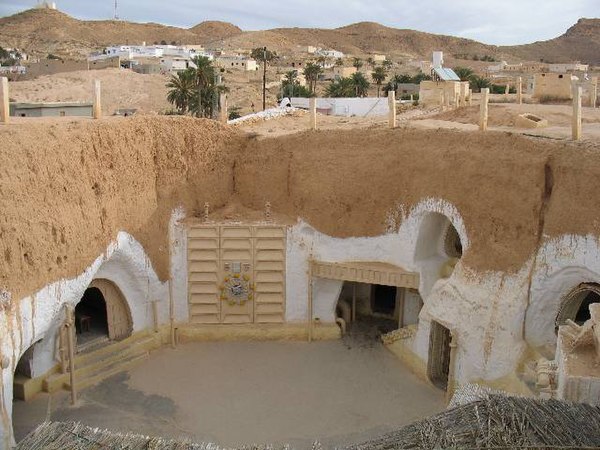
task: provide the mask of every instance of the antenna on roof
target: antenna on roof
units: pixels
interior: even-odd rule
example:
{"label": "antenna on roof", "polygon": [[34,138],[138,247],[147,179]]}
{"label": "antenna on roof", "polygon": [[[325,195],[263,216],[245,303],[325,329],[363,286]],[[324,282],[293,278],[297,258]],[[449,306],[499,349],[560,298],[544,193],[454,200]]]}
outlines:
{"label": "antenna on roof", "polygon": [[119,20],[118,13],[118,0],[115,0],[114,5],[114,20]]}

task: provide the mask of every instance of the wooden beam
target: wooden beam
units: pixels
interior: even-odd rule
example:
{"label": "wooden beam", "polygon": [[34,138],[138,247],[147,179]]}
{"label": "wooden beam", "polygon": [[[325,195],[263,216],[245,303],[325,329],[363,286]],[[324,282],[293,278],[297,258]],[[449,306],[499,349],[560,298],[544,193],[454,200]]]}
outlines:
{"label": "wooden beam", "polygon": [[488,127],[488,114],[489,92],[489,88],[481,88],[481,101],[480,110],[479,127],[480,131],[486,131]]}
{"label": "wooden beam", "polygon": [[10,113],[9,106],[9,92],[8,77],[0,77],[0,123],[5,123],[6,125],[10,121],[9,117]]}
{"label": "wooden beam", "polygon": [[573,104],[572,127],[572,140],[580,140],[582,133],[582,105],[581,101],[582,91],[582,87],[574,83],[573,86]]}

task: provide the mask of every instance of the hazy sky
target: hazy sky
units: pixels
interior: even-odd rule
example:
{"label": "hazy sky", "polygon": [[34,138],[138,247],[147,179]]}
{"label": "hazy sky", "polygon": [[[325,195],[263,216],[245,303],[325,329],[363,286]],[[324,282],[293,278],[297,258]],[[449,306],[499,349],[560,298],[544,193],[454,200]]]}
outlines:
{"label": "hazy sky", "polygon": [[[142,22],[155,22],[185,27],[189,27],[205,20],[222,20],[234,23],[245,30],[298,26],[332,28],[360,21],[372,21],[395,27],[467,37],[491,44],[517,44],[549,39],[560,35],[580,17],[600,17],[600,0],[507,0],[492,2],[485,0],[212,0],[118,0],[120,17],[126,20]],[[112,17],[114,0],[57,0],[57,5],[60,10],[78,18],[87,19],[106,19]],[[36,0],[0,0],[0,16],[9,15],[35,5]]]}

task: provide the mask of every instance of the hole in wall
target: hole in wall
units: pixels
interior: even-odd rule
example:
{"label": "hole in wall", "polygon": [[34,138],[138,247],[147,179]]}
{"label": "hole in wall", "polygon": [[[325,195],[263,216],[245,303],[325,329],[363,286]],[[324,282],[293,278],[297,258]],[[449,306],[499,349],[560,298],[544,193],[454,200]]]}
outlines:
{"label": "hole in wall", "polygon": [[555,322],[555,332],[558,332],[559,326],[564,325],[569,319],[580,325],[590,319],[589,305],[595,303],[600,303],[600,284],[594,283],[582,283],[567,294],[562,300]]}

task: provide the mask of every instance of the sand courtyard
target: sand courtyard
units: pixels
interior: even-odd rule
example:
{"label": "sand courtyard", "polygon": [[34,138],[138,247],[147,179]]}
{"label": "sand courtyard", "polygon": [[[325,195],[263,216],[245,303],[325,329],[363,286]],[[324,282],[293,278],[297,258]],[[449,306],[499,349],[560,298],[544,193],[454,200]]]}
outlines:
{"label": "sand courtyard", "polygon": [[338,341],[312,342],[218,342],[185,344],[173,349],[165,348],[151,354],[149,359],[131,370],[114,376],[97,385],[82,391],[78,405],[71,407],[67,393],[40,394],[31,402],[14,401],[14,424],[17,442],[44,419],[73,421],[114,430],[189,439],[231,446],[253,443],[288,443],[297,448],[308,448],[317,439],[327,447],[349,444],[392,430],[418,419],[443,410],[445,406],[443,392],[418,379],[394,355],[373,339],[363,336],[354,336]]}

